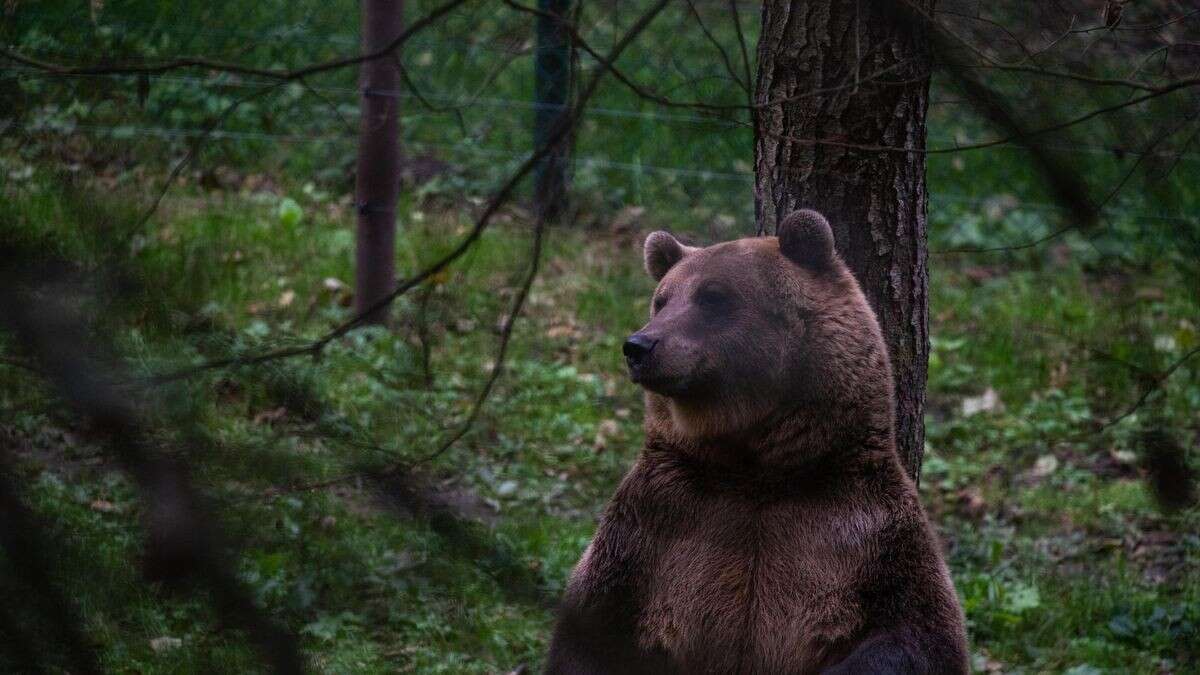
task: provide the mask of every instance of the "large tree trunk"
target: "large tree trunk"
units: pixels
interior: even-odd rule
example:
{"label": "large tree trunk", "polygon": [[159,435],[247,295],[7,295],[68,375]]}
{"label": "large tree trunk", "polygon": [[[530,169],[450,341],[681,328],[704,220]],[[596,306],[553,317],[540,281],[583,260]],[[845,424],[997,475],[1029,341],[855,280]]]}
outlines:
{"label": "large tree trunk", "polygon": [[[355,312],[364,312],[390,293],[395,285],[395,254],[396,208],[400,184],[400,166],[398,124],[398,93],[400,78],[396,59],[389,56],[364,62],[360,67],[360,81],[362,104],[356,178],[357,227],[356,232]],[[385,48],[401,34],[403,0],[363,0],[361,6],[362,49],[365,54]],[[373,312],[366,320],[373,323],[386,323],[388,314],[385,306]]]}
{"label": "large tree trunk", "polygon": [[[825,214],[834,230],[838,250],[858,279],[878,317],[889,348],[895,376],[897,443],[901,458],[915,481],[919,474],[924,442],[923,413],[929,347],[928,338],[926,213],[925,146],[930,59],[921,23],[906,19],[893,5],[904,0],[768,0],[763,6],[756,94],[756,209],[760,234],[773,232],[778,221],[795,208],[811,207]],[[907,148],[916,152],[888,151],[852,146]],[[932,10],[933,0],[920,0],[923,9]]]}

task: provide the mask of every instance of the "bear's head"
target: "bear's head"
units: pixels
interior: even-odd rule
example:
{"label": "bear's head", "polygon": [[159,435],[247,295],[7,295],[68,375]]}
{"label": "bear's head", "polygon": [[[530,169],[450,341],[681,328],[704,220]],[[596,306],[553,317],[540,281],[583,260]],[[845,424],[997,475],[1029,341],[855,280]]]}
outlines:
{"label": "bear's head", "polygon": [[651,301],[650,322],[628,338],[623,347],[632,379],[647,390],[647,433],[685,442],[731,436],[766,427],[849,423],[890,437],[892,422],[890,367],[878,324],[854,277],[836,253],[831,229],[825,218],[811,210],[793,212],[778,227],[778,236],[740,239],[703,248],[685,246],[665,231],[649,234],[644,244],[645,270],[659,282]]}

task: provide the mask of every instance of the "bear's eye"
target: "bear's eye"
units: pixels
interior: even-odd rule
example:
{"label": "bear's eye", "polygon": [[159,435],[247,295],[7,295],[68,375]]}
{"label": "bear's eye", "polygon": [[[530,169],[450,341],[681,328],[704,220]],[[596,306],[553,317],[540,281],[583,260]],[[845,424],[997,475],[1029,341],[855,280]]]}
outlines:
{"label": "bear's eye", "polygon": [[653,303],[653,309],[655,312],[659,311],[666,305],[668,301],[668,297],[665,295],[659,295],[654,298]]}
{"label": "bear's eye", "polygon": [[730,294],[722,288],[710,286],[705,286],[698,290],[694,299],[697,304],[703,307],[712,308],[721,308],[726,307],[731,304],[732,298]]}

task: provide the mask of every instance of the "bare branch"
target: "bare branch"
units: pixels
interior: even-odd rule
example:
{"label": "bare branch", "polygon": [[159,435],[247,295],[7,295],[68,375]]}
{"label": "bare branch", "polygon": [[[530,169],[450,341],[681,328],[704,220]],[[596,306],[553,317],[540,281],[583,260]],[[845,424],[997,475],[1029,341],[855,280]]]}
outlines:
{"label": "bare branch", "polygon": [[[1136,172],[1146,158],[1150,156],[1156,147],[1195,120],[1196,115],[1192,115],[1179,124],[1165,130],[1159,134],[1146,145],[1141,152],[1136,153],[1137,158],[1134,163],[1117,184],[1096,207],[1097,214],[1102,215],[1102,209],[1116,197]],[[1048,235],[1020,244],[992,247],[947,249],[930,252],[936,255],[943,255],[973,253],[987,253],[1022,250],[1032,248],[1049,241],[1056,239],[1062,235],[1077,228],[1079,223],[1071,223],[1056,230]]]}
{"label": "bare branch", "polygon": [[930,251],[935,255],[947,255],[981,253],[1008,252],[1033,248],[1045,243],[1056,239],[1070,231],[1077,229],[1077,225],[1073,223],[1062,227],[1046,235],[1023,243],[1003,246],[970,248],[959,248]]}
{"label": "bare branch", "polygon": [[311,95],[326,106],[342,124],[348,135],[353,135],[356,131],[355,126],[342,113],[338,108],[336,103],[317,89],[304,78],[300,78],[297,82]]}
{"label": "bare branch", "polygon": [[[518,185],[537,163],[571,132],[578,122],[587,103],[591,99],[604,75],[612,70],[601,65],[597,69],[574,103],[560,119],[560,124],[552,132],[546,144],[528,157],[489,200],[469,233],[449,252],[416,274],[401,282],[393,291],[314,341],[298,346],[274,350],[254,355],[215,360],[195,366],[148,378],[149,383],[158,384],[189,378],[207,370],[230,367],[256,365],[270,361],[298,356],[317,356],[332,342],[363,324],[365,318],[388,305],[407,292],[443,270],[460,257],[477,241],[490,222]],[[658,0],[624,35],[614,46],[605,59],[605,63],[612,63],[671,0]]]}
{"label": "bare branch", "polygon": [[434,24],[444,16],[470,0],[450,0],[414,22],[390,43],[381,49],[365,54],[343,57],[295,69],[259,68],[201,57],[181,57],[160,62],[81,66],[69,66],[41,60],[26,56],[7,48],[0,47],[0,55],[12,61],[40,70],[59,75],[123,74],[157,74],[184,69],[196,69],[245,75],[254,75],[283,82],[292,81],[386,57],[390,55],[417,33]]}
{"label": "bare branch", "polygon": [[[760,109],[852,88],[857,84],[852,81],[842,85],[811,90],[794,95],[760,103],[744,104],[716,104],[699,101],[680,101],[647,89],[615,66],[615,62],[598,53],[579,33],[576,27],[569,24],[564,24],[575,44],[611,73],[615,79],[639,97],[665,107],[680,108],[687,108],[710,113],[725,113]],[[860,78],[858,84],[869,83],[903,85],[909,82],[892,82],[881,79],[886,75],[905,66],[905,61]],[[540,10],[523,5],[515,0],[501,0],[507,5],[517,11],[539,16],[545,13]],[[728,119],[728,115],[720,115],[720,119]]]}
{"label": "bare branch", "polygon": [[[404,474],[417,465],[429,462],[446,452],[472,429],[493,389],[502,374],[513,329],[538,272],[543,248],[545,221],[540,218],[536,221],[530,267],[503,325],[494,366],[463,423],[431,452],[415,460],[396,463],[381,470],[355,471],[322,481],[286,487],[272,494],[319,490],[363,478],[386,479]],[[560,120],[541,152],[533,154],[492,200],[493,205],[522,177],[529,172],[542,153],[550,152],[557,143],[563,142],[578,121],[586,102],[591,98],[608,69],[598,66],[574,103]],[[644,13],[613,47],[610,52],[609,61],[615,59],[671,0],[661,0]],[[475,224],[479,233],[486,225],[487,219],[483,217]],[[447,265],[452,258],[443,258]]]}
{"label": "bare branch", "polygon": [[21,369],[36,374],[43,374],[42,369],[35,364],[5,356],[0,356],[0,364],[2,364]]}
{"label": "bare branch", "polygon": [[[729,0],[729,9],[735,29],[738,40],[744,74],[746,82],[752,86],[755,81],[752,75],[751,64],[748,54],[748,50],[746,38],[744,33],[736,0]],[[748,91],[748,105],[753,105],[753,91]]]}
{"label": "bare branch", "polygon": [[252,91],[236,99],[217,116],[205,124],[200,135],[193,140],[184,156],[177,162],[168,175],[153,201],[140,218],[135,230],[140,232],[158,209],[171,187],[184,170],[199,154],[205,143],[217,128],[222,124],[244,103],[261,97],[276,90],[283,82],[277,82],[257,91]]}
{"label": "bare branch", "polygon": [[536,222],[529,269],[507,315],[502,328],[496,355],[491,372],[478,394],[469,414],[457,431],[444,440],[436,450],[412,462],[409,467],[429,462],[441,455],[467,434],[474,425],[485,403],[503,372],[506,357],[514,326],[527,298],[540,266],[542,256],[545,224],[545,219],[539,216]]}
{"label": "bare branch", "polygon": [[731,79],[741,87],[748,97],[752,96],[751,84],[752,80],[742,80],[735,70],[726,49],[710,30],[697,9],[694,0],[687,0],[687,4],[705,37],[716,49],[719,53],[724,66]]}
{"label": "bare branch", "polygon": [[1083,34],[1100,31],[1117,32],[1153,32],[1177,23],[1183,22],[1192,17],[1200,14],[1200,8],[1156,24],[1128,25],[1120,25],[1113,27],[1102,25],[1093,26],[1086,28],[1074,29],[1073,33]]}
{"label": "bare branch", "polygon": [[1154,392],[1159,390],[1173,374],[1189,360],[1200,353],[1200,347],[1196,347],[1185,354],[1163,371],[1150,378],[1150,385],[1145,387],[1137,400],[1123,412],[1102,425],[1099,430],[1103,430],[1111,427],[1132,415],[1140,409]]}

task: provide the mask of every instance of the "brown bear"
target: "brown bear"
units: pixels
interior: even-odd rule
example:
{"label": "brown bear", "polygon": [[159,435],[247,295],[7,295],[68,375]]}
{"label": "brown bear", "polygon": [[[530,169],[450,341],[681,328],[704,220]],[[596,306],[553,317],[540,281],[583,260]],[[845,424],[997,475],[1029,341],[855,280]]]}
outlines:
{"label": "brown bear", "polygon": [[649,322],[623,345],[632,379],[645,389],[645,448],[615,493],[592,540],[570,577],[548,657],[548,673],[966,673],[968,665],[963,616],[937,541],[895,450],[891,367],[878,324],[854,277],[836,253],[829,223],[814,211],[798,211],[781,222],[779,236],[742,239],[703,248],[686,247],[666,232],[655,232],[645,240],[645,268],[657,281]]}

